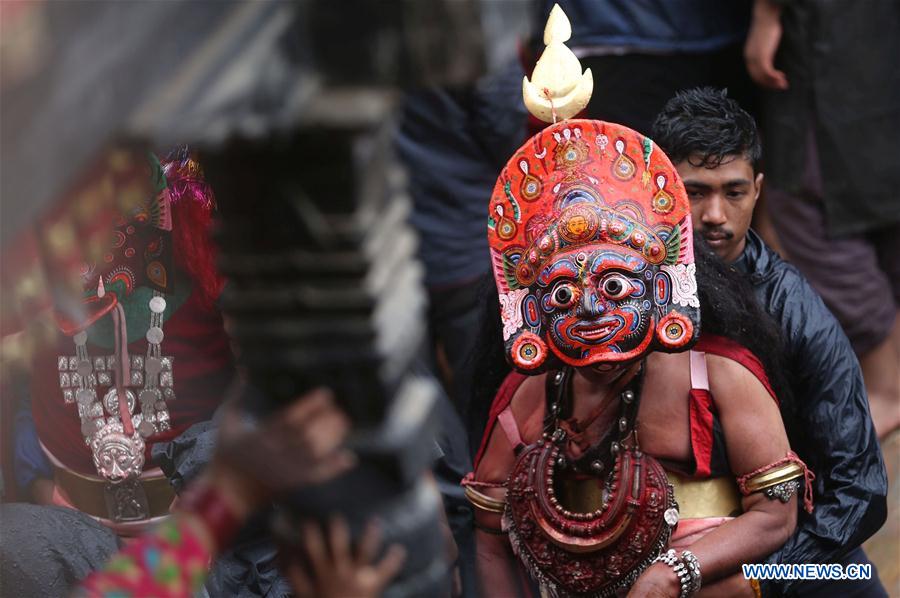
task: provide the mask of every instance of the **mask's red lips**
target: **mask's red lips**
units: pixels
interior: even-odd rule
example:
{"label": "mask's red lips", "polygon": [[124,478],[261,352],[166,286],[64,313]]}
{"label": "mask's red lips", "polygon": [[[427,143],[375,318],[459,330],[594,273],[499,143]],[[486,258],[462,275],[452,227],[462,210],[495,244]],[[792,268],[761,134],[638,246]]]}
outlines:
{"label": "mask's red lips", "polygon": [[573,328],[573,331],[577,333],[580,336],[588,340],[595,340],[599,338],[602,338],[610,334],[616,327],[612,325],[604,325],[602,326],[578,326]]}
{"label": "mask's red lips", "polygon": [[605,318],[599,321],[588,324],[579,324],[572,327],[571,330],[572,334],[588,342],[594,342],[607,340],[611,337],[622,327],[623,323],[618,318]]}

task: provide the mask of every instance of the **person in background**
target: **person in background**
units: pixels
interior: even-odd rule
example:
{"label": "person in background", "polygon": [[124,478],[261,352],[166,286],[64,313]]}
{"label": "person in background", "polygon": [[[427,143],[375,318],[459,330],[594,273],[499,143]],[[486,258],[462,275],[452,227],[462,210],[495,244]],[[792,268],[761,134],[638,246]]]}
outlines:
{"label": "person in background", "polygon": [[[560,0],[559,4],[568,13],[575,15],[570,45],[585,67],[591,68],[598,92],[593,95],[584,112],[584,117],[621,123],[649,136],[655,118],[666,102],[679,91],[704,86],[726,88],[751,114],[755,113],[758,93],[744,66],[742,50],[751,19],[752,0],[733,0],[726,2],[714,0]],[[754,215],[754,227],[771,246],[780,249],[764,195],[757,203]],[[540,16],[544,19],[554,4],[553,0],[542,0]]]}
{"label": "person in background", "polygon": [[[834,317],[798,270],[778,257],[748,226],[765,177],[760,170],[761,146],[755,122],[724,89],[700,88],[679,93],[668,102],[654,123],[653,138],[671,158],[684,183],[691,206],[695,234],[703,237],[721,259],[748,278],[765,310],[781,325],[794,400],[785,422],[792,446],[816,473],[816,510],[810,515],[801,513],[797,530],[781,549],[768,558],[771,563],[868,563],[860,545],[885,522],[887,485],[885,470],[868,409],[863,378],[849,342]],[[765,595],[864,596],[885,596],[876,572],[872,579],[836,582],[761,581]]]}
{"label": "person in background", "polygon": [[791,1],[755,0],[752,21],[745,48],[746,66],[752,78],[764,90],[762,108],[768,194],[773,223],[789,259],[806,276],[842,325],[860,361],[876,430],[882,439],[900,424],[900,263],[895,257],[900,253],[900,173],[897,160],[900,146],[900,69],[895,68],[900,49],[900,3],[892,1],[820,0]]}
{"label": "person in background", "polygon": [[585,68],[591,69],[597,90],[584,111],[588,117],[622,124],[648,135],[654,118],[668,99],[677,91],[703,85],[727,87],[738,93],[745,103],[753,101],[753,86],[742,66],[741,48],[750,22],[750,1],[681,0],[540,0],[536,23],[544,23],[554,4],[558,4],[572,20],[572,38],[568,43]]}

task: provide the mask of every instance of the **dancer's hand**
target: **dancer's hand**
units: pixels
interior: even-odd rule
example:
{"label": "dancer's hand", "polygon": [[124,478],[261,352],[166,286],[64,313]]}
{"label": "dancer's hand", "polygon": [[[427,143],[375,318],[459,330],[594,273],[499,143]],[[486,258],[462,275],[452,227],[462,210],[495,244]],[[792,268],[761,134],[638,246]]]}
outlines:
{"label": "dancer's hand", "polygon": [[307,563],[303,564],[300,559],[294,558],[285,567],[285,572],[294,590],[299,597],[336,598],[377,598],[395,575],[399,572],[406,557],[404,548],[397,545],[389,547],[379,562],[375,560],[381,544],[380,532],[377,525],[369,524],[360,539],[356,551],[352,549],[349,529],[344,519],[336,518],[329,524],[327,538],[315,523],[307,523],[302,530],[302,543]]}

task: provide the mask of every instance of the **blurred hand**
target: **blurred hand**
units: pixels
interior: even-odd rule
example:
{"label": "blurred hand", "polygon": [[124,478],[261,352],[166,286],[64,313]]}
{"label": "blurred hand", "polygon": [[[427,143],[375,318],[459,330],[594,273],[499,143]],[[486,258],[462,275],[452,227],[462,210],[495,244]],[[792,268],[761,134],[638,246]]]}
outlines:
{"label": "blurred hand", "polygon": [[327,481],[345,472],[355,464],[355,457],[342,446],[351,427],[347,416],[335,406],[332,393],[325,389],[316,389],[258,424],[232,405],[226,407],[221,423],[217,448],[209,473],[209,479],[230,501],[238,516],[245,517],[266,502],[274,492]]}
{"label": "blurred hand", "polygon": [[405,550],[399,545],[391,546],[379,562],[374,562],[381,543],[379,526],[370,523],[359,540],[357,550],[352,550],[349,528],[343,519],[337,518],[330,523],[327,540],[317,524],[309,523],[304,526],[302,533],[302,542],[308,562],[308,567],[295,558],[287,565],[285,573],[298,596],[321,598],[376,598],[400,570],[406,557]]}
{"label": "blurred hand", "polygon": [[782,37],[781,8],[768,0],[755,0],[752,20],[744,48],[744,56],[749,75],[757,84],[765,88],[779,90],[788,90],[788,81],[785,73],[774,68],[774,59]]}

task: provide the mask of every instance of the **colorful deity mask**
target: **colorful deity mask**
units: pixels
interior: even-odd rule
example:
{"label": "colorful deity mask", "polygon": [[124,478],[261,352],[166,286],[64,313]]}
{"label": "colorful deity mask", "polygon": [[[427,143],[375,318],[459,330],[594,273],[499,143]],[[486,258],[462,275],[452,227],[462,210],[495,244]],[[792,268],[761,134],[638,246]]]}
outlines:
{"label": "colorful deity mask", "polygon": [[549,126],[520,148],[502,171],[490,202],[489,233],[493,271],[499,294],[504,339],[509,361],[519,370],[533,373],[561,363],[573,366],[628,362],[655,350],[674,352],[687,349],[699,332],[699,313],[689,206],[684,187],[671,162],[649,139],[622,125],[590,120],[568,120]]}
{"label": "colorful deity mask", "polygon": [[[120,166],[119,179],[126,181],[118,186],[128,192],[128,183],[134,186],[133,198],[121,202],[113,220],[112,242],[96,263],[87,264],[83,273],[86,287],[89,291],[95,291],[100,281],[123,299],[136,288],[146,286],[162,293],[170,293],[172,289],[172,229],[171,198],[162,166],[155,156],[148,154],[145,161],[124,152],[119,161],[127,163]],[[149,178],[149,185],[142,183]]]}
{"label": "colorful deity mask", "polygon": [[60,314],[60,326],[69,335],[92,324],[110,312],[116,304],[123,304],[127,312],[133,299],[145,307],[144,295],[158,293],[183,300],[191,289],[186,285],[176,288],[176,265],[202,286],[207,295],[214,295],[216,282],[211,246],[204,236],[216,203],[198,164],[191,157],[187,148],[183,147],[171,152],[162,163],[153,154],[124,148],[111,150],[85,177],[72,194],[75,212],[88,215],[93,224],[89,230],[78,229],[78,235],[91,250],[79,253],[94,256],[80,263],[81,282],[84,290],[84,312],[73,322],[64,314]]}

